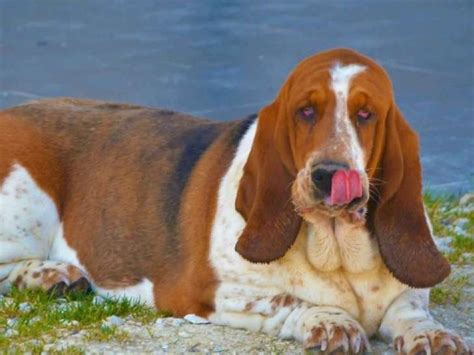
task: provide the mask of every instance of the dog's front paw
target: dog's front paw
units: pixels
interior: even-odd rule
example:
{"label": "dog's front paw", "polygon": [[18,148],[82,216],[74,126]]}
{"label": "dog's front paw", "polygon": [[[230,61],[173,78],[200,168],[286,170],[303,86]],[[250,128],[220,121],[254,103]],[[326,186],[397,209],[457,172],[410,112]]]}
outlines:
{"label": "dog's front paw", "polygon": [[427,354],[472,354],[467,345],[458,335],[451,331],[439,328],[427,329],[417,331],[415,326],[412,331],[406,333],[395,338],[394,343],[395,350],[400,354]]}
{"label": "dog's front paw", "polygon": [[368,339],[362,327],[354,320],[344,313],[332,312],[323,312],[319,311],[310,318],[306,320],[303,326],[305,330],[304,345],[305,349],[310,350],[318,350],[329,353],[361,353],[370,349]]}

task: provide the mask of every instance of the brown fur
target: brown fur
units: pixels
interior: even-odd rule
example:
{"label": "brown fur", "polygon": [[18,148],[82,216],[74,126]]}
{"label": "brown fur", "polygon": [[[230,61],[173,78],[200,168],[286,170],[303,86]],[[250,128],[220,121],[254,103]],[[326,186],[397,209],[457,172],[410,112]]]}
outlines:
{"label": "brown fur", "polygon": [[241,180],[236,202],[236,209],[247,219],[247,224],[236,246],[236,251],[245,258],[253,262],[270,262],[283,256],[293,243],[300,228],[301,219],[294,211],[294,207],[291,201],[291,186],[292,176],[284,166],[276,147],[275,137],[286,132],[285,130],[277,129],[275,117],[277,113],[277,107],[269,106],[260,112],[258,126],[254,143],[244,170],[244,174]]}

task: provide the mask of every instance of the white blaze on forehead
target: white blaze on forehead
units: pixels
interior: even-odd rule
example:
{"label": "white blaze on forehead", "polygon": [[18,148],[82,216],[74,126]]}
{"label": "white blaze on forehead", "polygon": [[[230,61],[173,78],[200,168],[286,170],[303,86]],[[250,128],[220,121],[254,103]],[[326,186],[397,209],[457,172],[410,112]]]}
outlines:
{"label": "white blaze on forehead", "polygon": [[364,71],[367,67],[356,64],[350,64],[343,67],[340,63],[336,63],[330,72],[331,78],[331,87],[335,94],[336,99],[335,116],[335,129],[336,137],[341,139],[337,142],[340,143],[345,144],[353,164],[355,164],[355,168],[362,170],[364,169],[364,156],[358,140],[357,134],[350,120],[348,113],[348,96],[351,80],[358,74]]}

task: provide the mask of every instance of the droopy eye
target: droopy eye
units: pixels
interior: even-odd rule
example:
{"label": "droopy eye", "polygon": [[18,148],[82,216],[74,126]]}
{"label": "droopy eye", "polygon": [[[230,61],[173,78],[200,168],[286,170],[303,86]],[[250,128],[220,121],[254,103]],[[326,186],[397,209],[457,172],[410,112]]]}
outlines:
{"label": "droopy eye", "polygon": [[309,122],[311,122],[315,120],[316,114],[315,109],[311,106],[307,106],[298,110],[298,115],[303,119]]}
{"label": "droopy eye", "polygon": [[362,124],[368,121],[372,118],[373,114],[369,111],[364,109],[361,109],[357,111],[357,119],[358,123]]}

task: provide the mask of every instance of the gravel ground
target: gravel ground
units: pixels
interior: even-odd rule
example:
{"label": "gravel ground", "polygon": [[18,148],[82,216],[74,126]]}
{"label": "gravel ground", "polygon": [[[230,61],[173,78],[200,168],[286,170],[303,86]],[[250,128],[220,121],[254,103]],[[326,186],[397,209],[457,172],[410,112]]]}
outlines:
{"label": "gravel ground", "polygon": [[[121,342],[89,342],[84,339],[85,332],[79,332],[75,334],[64,334],[58,342],[51,344],[50,348],[59,349],[73,345],[80,347],[88,353],[161,353],[165,352],[174,353],[192,352],[207,353],[246,353],[250,354],[265,353],[280,353],[303,354],[302,345],[293,341],[283,341],[268,335],[237,329],[206,324],[194,324],[186,320],[175,318],[164,318],[151,325],[144,325],[129,319],[121,319],[111,318],[110,322],[117,325],[129,334],[128,340]],[[454,269],[454,275],[468,275],[471,284],[464,288],[461,300],[456,306],[450,305],[439,305],[431,307],[433,315],[446,326],[455,330],[465,338],[472,347],[474,343],[474,287],[474,267],[470,265]],[[373,352],[377,354],[392,354],[393,350],[390,346],[377,339],[372,339]]]}

